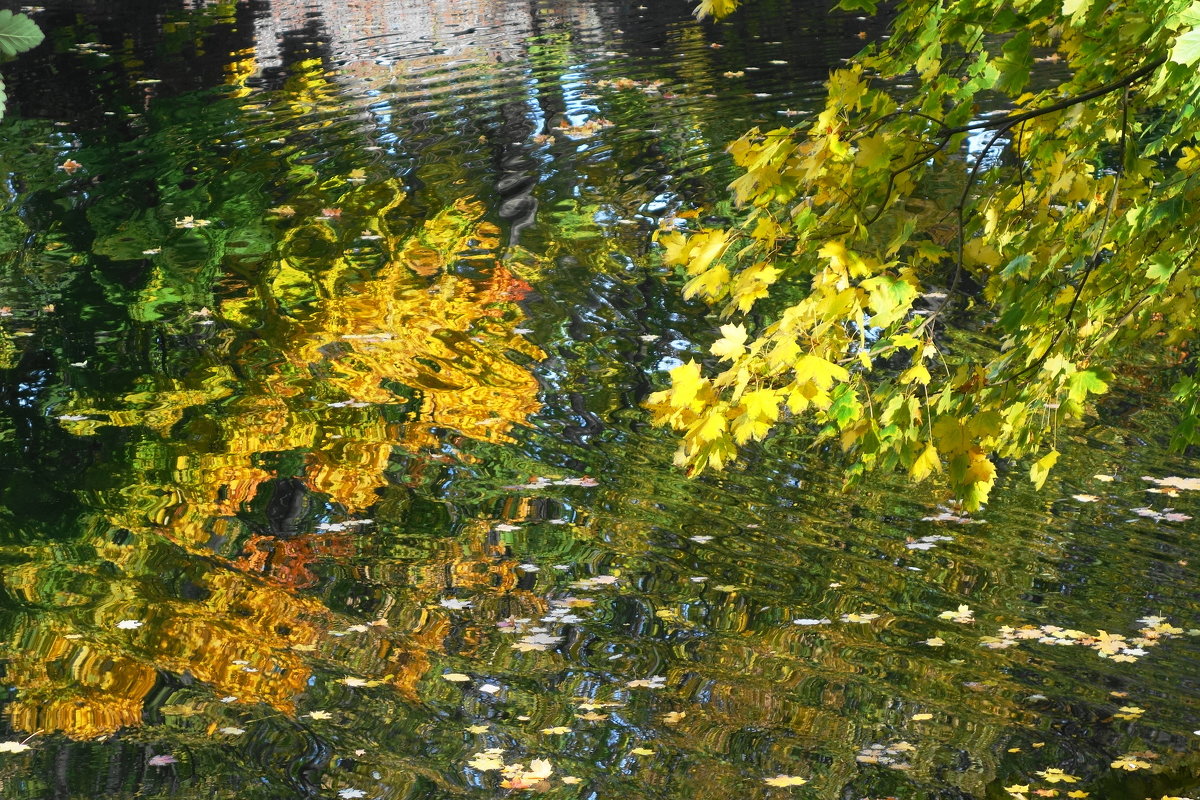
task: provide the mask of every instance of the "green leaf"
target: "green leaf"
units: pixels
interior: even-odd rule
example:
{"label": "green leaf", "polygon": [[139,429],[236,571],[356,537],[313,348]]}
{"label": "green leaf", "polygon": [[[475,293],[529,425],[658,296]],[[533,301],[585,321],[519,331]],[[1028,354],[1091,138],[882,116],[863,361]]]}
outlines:
{"label": "green leaf", "polygon": [[1194,28],[1180,35],[1176,40],[1170,52],[1169,57],[1171,61],[1190,67],[1200,60],[1200,28]]}
{"label": "green leaf", "polygon": [[24,14],[15,14],[10,10],[0,10],[0,54],[10,57],[29,50],[41,43],[44,38],[44,34],[34,21]]}
{"label": "green leaf", "polygon": [[1001,73],[996,85],[997,89],[1014,94],[1020,92],[1029,80],[1033,62],[1030,50],[1032,37],[1028,30],[1022,30],[1010,39],[1002,48],[1003,56],[997,60],[996,65]]}
{"label": "green leaf", "polygon": [[1070,375],[1068,379],[1068,386],[1070,399],[1077,402],[1085,400],[1088,394],[1102,394],[1108,391],[1108,384],[1096,370],[1080,370]]}
{"label": "green leaf", "polygon": [[875,14],[877,9],[877,0],[841,0],[836,7],[840,10],[850,12],[863,12],[869,14]]}
{"label": "green leaf", "polygon": [[[1082,17],[1086,15],[1092,4],[1093,0],[1064,0],[1062,9],[1063,15],[1072,18]],[[1078,23],[1081,19],[1072,19],[1073,24]]]}

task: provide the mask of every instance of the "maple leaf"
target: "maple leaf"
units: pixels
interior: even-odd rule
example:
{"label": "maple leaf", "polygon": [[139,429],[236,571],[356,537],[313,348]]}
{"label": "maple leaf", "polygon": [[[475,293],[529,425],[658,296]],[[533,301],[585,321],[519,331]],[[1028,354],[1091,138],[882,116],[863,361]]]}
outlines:
{"label": "maple leaf", "polygon": [[807,784],[808,780],[798,776],[792,776],[779,774],[773,777],[763,779],[768,786],[778,787],[799,786]]}
{"label": "maple leaf", "polygon": [[721,326],[722,338],[713,343],[710,348],[710,352],[723,360],[734,360],[745,351],[745,343],[748,337],[747,331],[744,325],[730,325]]}
{"label": "maple leaf", "polygon": [[1049,783],[1056,783],[1060,782],[1073,783],[1081,780],[1077,777],[1066,773],[1060,768],[1050,768],[1043,771],[1039,771],[1036,773]]}

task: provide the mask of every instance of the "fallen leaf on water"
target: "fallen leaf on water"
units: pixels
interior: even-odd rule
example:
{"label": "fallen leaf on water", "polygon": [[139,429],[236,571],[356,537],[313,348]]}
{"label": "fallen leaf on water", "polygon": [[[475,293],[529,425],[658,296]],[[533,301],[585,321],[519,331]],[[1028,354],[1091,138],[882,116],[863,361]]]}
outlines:
{"label": "fallen leaf on water", "polygon": [[143,626],[144,622],[137,620],[128,619],[117,622],[116,627],[119,629],[123,629],[130,630],[139,628]]}
{"label": "fallen leaf on water", "polygon": [[470,676],[460,673],[446,673],[441,676],[444,680],[451,682],[467,682],[471,680]]}
{"label": "fallen leaf on water", "polygon": [[734,78],[743,77],[746,73],[743,71],[727,71],[723,73],[723,77],[728,78]]}
{"label": "fallen leaf on water", "polygon": [[83,166],[82,164],[72,159],[68,158],[58,167],[68,174],[72,174]]}
{"label": "fallen leaf on water", "polygon": [[1136,706],[1123,706],[1117,712],[1112,715],[1116,718],[1126,720],[1134,720],[1141,716],[1145,710]]}
{"label": "fallen leaf on water", "polygon": [[920,713],[912,715],[911,720],[916,721],[923,721],[933,719],[933,714],[929,713]]}
{"label": "fallen leaf on water", "polygon": [[955,622],[964,624],[974,622],[973,612],[966,604],[960,604],[956,610],[942,612],[938,615],[940,619],[948,619]]}
{"label": "fallen leaf on water", "polygon": [[554,735],[563,734],[571,732],[571,728],[564,726],[557,726],[541,729],[541,734]]}
{"label": "fallen leaf on water", "polygon": [[472,725],[465,728],[466,731],[473,734],[479,734],[486,733],[489,729],[487,725]]}
{"label": "fallen leaf on water", "polygon": [[489,749],[475,754],[471,760],[467,762],[469,766],[480,771],[488,771],[499,770],[504,767],[503,761],[499,757],[503,750]]}
{"label": "fallen leaf on water", "polygon": [[1116,769],[1121,769],[1127,771],[1134,771],[1144,769],[1150,769],[1152,765],[1145,761],[1136,758],[1130,755],[1120,757],[1112,762],[1110,766]]}
{"label": "fallen leaf on water", "polygon": [[567,785],[572,785],[580,783],[581,779],[577,777],[573,776],[562,776],[562,782]]}
{"label": "fallen leaf on water", "polygon": [[677,724],[686,716],[686,712],[677,712],[668,712],[662,715],[662,720],[667,724]]}
{"label": "fallen leaf on water", "polygon": [[8,741],[4,742],[0,742],[0,753],[19,753],[31,749],[29,745],[23,742],[13,741]]}
{"label": "fallen leaf on water", "polygon": [[1060,768],[1050,768],[1036,773],[1049,783],[1056,783],[1060,782],[1073,783],[1081,779],[1077,777],[1066,773]]}
{"label": "fallen leaf on water", "polygon": [[1087,494],[1077,494],[1072,496],[1076,501],[1087,503],[1093,503],[1101,500],[1098,496]]}
{"label": "fallen leaf on water", "polygon": [[939,637],[933,637],[923,641],[920,643],[933,647],[940,647],[945,645],[947,643]]}
{"label": "fallen leaf on water", "polygon": [[219,728],[218,731],[223,734],[236,736],[244,734],[246,731],[243,729],[231,726]]}
{"label": "fallen leaf on water", "polygon": [[653,755],[654,751],[650,749],[642,747],[638,747],[632,749],[629,753],[636,755]]}
{"label": "fallen leaf on water", "polygon": [[177,759],[173,755],[165,754],[163,755],[158,755],[151,757],[148,761],[149,766],[166,766],[172,764],[177,763]]}
{"label": "fallen leaf on water", "polygon": [[807,779],[797,776],[791,776],[779,774],[773,777],[764,779],[764,781],[767,785],[775,787],[801,786],[807,783]]}
{"label": "fallen leaf on water", "polygon": [[303,715],[315,720],[327,720],[333,718],[330,712],[322,710],[315,710]]}

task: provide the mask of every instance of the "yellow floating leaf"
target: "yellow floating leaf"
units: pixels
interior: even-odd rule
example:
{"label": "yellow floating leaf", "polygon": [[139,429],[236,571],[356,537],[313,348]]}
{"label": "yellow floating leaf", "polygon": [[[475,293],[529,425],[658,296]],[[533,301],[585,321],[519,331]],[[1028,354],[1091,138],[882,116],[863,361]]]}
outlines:
{"label": "yellow floating leaf", "polygon": [[1050,768],[1046,770],[1036,772],[1048,783],[1056,783],[1060,782],[1069,783],[1074,783],[1080,780],[1078,777],[1065,773],[1062,769],[1056,768]]}
{"label": "yellow floating leaf", "polygon": [[773,777],[764,779],[765,783],[770,786],[777,787],[800,786],[806,784],[807,780],[798,776],[791,776],[779,774]]}

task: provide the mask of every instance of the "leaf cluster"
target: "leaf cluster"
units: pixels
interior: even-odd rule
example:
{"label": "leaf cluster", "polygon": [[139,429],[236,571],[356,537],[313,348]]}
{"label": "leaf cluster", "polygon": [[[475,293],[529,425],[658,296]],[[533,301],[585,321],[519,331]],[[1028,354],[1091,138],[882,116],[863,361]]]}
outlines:
{"label": "leaf cluster", "polygon": [[[985,503],[995,478],[995,459],[1037,455],[1029,476],[1040,487],[1057,457],[1054,441],[1059,425],[1079,420],[1093,397],[1107,392],[1115,370],[1153,346],[1170,359],[1195,335],[1200,245],[1200,150],[1194,121],[1200,88],[1200,2],[1143,0],[1112,5],[1086,0],[912,0],[901,5],[889,37],[830,74],[824,110],[806,126],[749,131],[729,148],[742,173],[729,187],[744,214],[735,226],[661,236],[664,260],[687,274],[685,293],[719,305],[725,317],[746,316],[761,300],[786,287],[790,302],[759,327],[728,323],[712,347],[716,369],[690,363],[671,372],[671,387],[648,400],[657,421],[683,433],[677,460],[694,471],[722,467],[749,441],[761,439],[782,422],[810,425],[818,441],[835,441],[848,456],[851,479],[873,468],[904,469],[917,481],[942,470],[967,509]],[[1177,446],[1198,441],[1196,383],[1186,378],[1175,389],[1184,418],[1175,436]],[[948,323],[967,312],[982,323],[989,346],[965,346]],[[1040,64],[1065,64],[1070,77],[1049,83]],[[869,0],[842,0],[842,9],[874,11]],[[721,13],[707,1],[701,11]]]}

